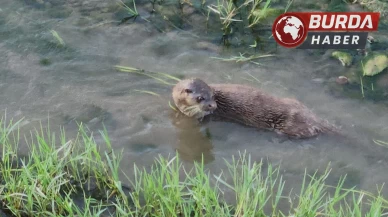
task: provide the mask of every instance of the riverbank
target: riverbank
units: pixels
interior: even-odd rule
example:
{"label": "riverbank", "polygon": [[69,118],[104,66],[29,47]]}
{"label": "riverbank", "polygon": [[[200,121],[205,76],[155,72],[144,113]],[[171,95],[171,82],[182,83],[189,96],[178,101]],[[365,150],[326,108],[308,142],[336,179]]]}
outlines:
{"label": "riverbank", "polygon": [[[335,186],[326,185],[326,180],[330,175],[330,167],[323,171],[318,171],[313,174],[306,173],[299,191],[286,191],[288,183],[282,176],[281,167],[271,165],[264,161],[258,162],[252,161],[250,155],[243,153],[225,162],[229,170],[219,174],[211,174],[202,162],[197,162],[190,168],[183,166],[178,156],[170,158],[158,157],[151,168],[137,167],[133,161],[135,174],[126,180],[120,180],[120,171],[121,154],[111,150],[111,143],[106,131],[99,131],[105,142],[105,148],[95,142],[93,135],[89,133],[83,125],[79,124],[79,132],[77,138],[66,138],[65,130],[59,135],[52,134],[49,128],[42,127],[25,137],[19,133],[18,123],[2,119],[0,133],[0,143],[2,148],[0,197],[2,202],[1,211],[3,216],[160,216],[328,216],[383,216],[388,207],[388,200],[379,195],[343,187],[346,177],[340,178]],[[18,145],[24,138],[30,151],[28,156],[18,156]]]}

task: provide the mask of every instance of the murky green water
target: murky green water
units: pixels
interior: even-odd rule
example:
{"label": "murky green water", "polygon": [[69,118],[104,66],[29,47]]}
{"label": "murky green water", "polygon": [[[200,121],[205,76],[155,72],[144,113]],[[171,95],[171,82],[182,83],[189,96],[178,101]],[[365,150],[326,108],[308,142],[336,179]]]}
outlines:
{"label": "murky green water", "polygon": [[[381,102],[336,96],[330,90],[330,78],[340,76],[346,70],[335,60],[319,61],[322,57],[309,51],[278,48],[277,57],[257,60],[263,65],[222,62],[210,57],[226,57],[239,54],[232,49],[225,51],[219,43],[220,35],[214,31],[206,33],[206,16],[185,9],[185,25],[180,26],[184,31],[178,30],[162,20],[149,23],[138,18],[138,22],[130,21],[123,25],[116,25],[125,15],[108,1],[95,0],[42,1],[28,0],[3,0],[0,6],[0,109],[6,111],[8,118],[25,118],[23,129],[28,130],[38,126],[40,122],[47,123],[48,116],[54,132],[60,124],[65,127],[70,138],[77,129],[76,121],[83,121],[94,131],[102,128],[102,122],[106,126],[115,149],[123,151],[122,170],[128,174],[132,173],[133,163],[149,166],[159,154],[167,156],[178,150],[188,165],[203,153],[210,169],[217,172],[225,168],[224,159],[229,160],[240,151],[246,150],[254,160],[266,159],[275,164],[282,164],[283,173],[289,182],[299,184],[305,167],[312,171],[326,166],[330,161],[333,168],[333,180],[348,172],[348,186],[356,185],[362,189],[375,190],[375,186],[388,180],[388,149],[373,144],[373,139],[388,141],[388,122],[387,105]],[[342,140],[324,137],[300,141],[284,141],[272,133],[263,132],[230,123],[213,122],[199,128],[186,123],[178,123],[168,105],[171,88],[149,78],[120,72],[113,69],[116,64],[140,68],[150,71],[159,71],[187,77],[199,77],[211,83],[236,83],[256,86],[274,95],[297,98],[321,116],[342,127],[350,139]],[[152,18],[151,4],[139,4],[138,9],[144,18]],[[64,48],[60,46],[49,30],[55,30],[65,42]],[[161,98],[135,91],[146,90],[161,94]],[[166,31],[161,33],[155,26]],[[250,75],[259,79],[254,81]],[[97,141],[103,141],[97,136]]]}

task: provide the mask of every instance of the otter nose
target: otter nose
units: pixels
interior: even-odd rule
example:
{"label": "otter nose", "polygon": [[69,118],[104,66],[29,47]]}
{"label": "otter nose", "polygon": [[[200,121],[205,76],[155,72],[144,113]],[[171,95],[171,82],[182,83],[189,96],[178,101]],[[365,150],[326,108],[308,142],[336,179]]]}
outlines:
{"label": "otter nose", "polygon": [[208,104],[208,108],[213,110],[216,109],[217,106],[215,102],[212,102]]}

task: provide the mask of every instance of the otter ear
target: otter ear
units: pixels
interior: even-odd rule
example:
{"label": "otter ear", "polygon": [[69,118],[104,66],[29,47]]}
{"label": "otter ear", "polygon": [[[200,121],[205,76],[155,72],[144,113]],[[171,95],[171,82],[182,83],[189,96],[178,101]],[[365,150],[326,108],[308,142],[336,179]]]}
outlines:
{"label": "otter ear", "polygon": [[184,89],[184,92],[188,93],[192,93],[193,91],[189,89]]}

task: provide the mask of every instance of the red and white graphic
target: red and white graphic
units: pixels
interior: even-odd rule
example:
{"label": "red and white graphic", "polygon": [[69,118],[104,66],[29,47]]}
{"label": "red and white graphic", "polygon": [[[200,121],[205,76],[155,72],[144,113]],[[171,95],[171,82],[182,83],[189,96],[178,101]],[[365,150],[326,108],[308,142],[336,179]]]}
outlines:
{"label": "red and white graphic", "polygon": [[[312,40],[316,42],[317,38],[325,38],[325,32],[349,32],[348,35],[341,34],[341,37],[352,38],[356,38],[357,44],[360,37],[355,37],[361,32],[366,32],[377,31],[380,13],[368,12],[293,12],[280,15],[274,22],[272,30],[274,38],[280,45],[289,48],[293,48]],[[324,40],[318,40],[320,44]],[[349,46],[355,46],[351,42]]]}
{"label": "red and white graphic", "polygon": [[303,43],[307,35],[307,30],[305,27],[305,25],[301,19],[294,15],[283,15],[285,16],[281,16],[275,21],[274,30],[276,36],[274,36],[276,41],[286,47],[295,47]]}

